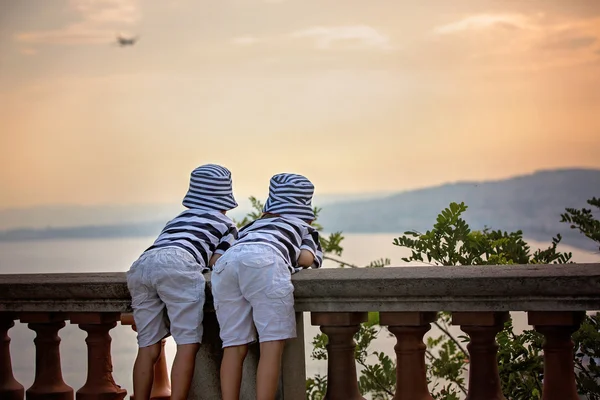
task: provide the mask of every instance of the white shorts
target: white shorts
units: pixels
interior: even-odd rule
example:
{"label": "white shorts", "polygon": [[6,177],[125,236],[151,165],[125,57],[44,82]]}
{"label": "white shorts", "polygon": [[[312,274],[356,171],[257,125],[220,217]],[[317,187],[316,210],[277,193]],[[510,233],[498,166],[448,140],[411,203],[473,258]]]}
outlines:
{"label": "white shorts", "polygon": [[190,253],[177,247],[166,247],[147,251],[135,262],[127,273],[127,283],[132,299],[133,314],[138,334],[137,338],[139,347],[146,347],[159,342],[171,333],[177,345],[200,343],[202,338],[202,330],[203,310],[205,299],[205,279],[201,272],[201,267]]}
{"label": "white shorts", "polygon": [[291,273],[282,257],[271,246],[259,244],[246,244],[235,246],[226,252],[215,264],[211,278],[215,310],[220,327],[220,334],[224,347],[242,345],[256,341],[258,332],[259,342],[296,338],[296,327],[293,292],[294,288],[291,281]]}

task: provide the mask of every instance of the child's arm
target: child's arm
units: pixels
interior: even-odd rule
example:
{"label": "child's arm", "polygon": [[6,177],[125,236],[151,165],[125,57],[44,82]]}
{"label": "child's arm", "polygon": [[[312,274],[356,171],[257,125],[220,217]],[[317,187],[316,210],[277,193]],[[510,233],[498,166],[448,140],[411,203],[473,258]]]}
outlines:
{"label": "child's arm", "polygon": [[319,268],[322,263],[322,258],[323,256],[319,240],[319,236],[317,231],[312,228],[310,228],[303,239],[301,248],[301,252],[299,257],[297,261],[297,265],[306,268],[312,267],[315,268]]}
{"label": "child's arm", "polygon": [[297,262],[298,266],[302,267],[303,268],[307,268],[313,265],[315,258],[314,254],[310,251],[306,249],[301,249],[300,255]]}
{"label": "child's arm", "polygon": [[213,267],[216,262],[222,255],[227,249],[228,250],[238,237],[238,230],[233,224],[228,231],[221,239],[209,261],[209,267]]}
{"label": "child's arm", "polygon": [[212,268],[216,262],[222,255],[223,254],[220,254],[214,253],[209,261],[209,267]]}

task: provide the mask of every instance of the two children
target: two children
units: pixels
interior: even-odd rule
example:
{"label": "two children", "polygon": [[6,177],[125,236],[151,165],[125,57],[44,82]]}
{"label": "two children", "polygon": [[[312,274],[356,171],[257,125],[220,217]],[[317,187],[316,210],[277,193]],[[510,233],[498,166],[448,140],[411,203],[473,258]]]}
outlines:
{"label": "two children", "polygon": [[137,399],[148,399],[152,385],[154,364],[160,355],[162,338],[172,334],[178,346],[172,369],[172,399],[186,399],[194,370],[195,357],[201,341],[205,282],[202,274],[213,266],[212,283],[214,302],[224,349],[221,371],[221,387],[224,400],[239,399],[243,363],[249,344],[259,339],[261,353],[257,375],[257,400],[274,399],[278,385],[280,366],[285,340],[296,337],[292,274],[303,268],[321,266],[322,257],[318,233],[310,224],[315,219],[311,204],[314,187],[304,176],[292,174],[278,174],[271,179],[268,198],[261,218],[243,227],[239,233],[225,212],[237,206],[232,194],[231,175],[226,168],[215,165],[205,165],[193,171],[190,186],[183,203],[188,209],[166,225],[156,241],[133,265],[127,275],[137,329],[139,350],[134,367],[134,392]]}

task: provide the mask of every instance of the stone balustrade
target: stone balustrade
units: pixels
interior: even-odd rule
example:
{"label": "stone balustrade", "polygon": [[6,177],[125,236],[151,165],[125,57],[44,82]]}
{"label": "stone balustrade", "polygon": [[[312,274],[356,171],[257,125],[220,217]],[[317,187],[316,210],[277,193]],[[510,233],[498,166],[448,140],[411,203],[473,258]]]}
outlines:
{"label": "stone balustrade", "polygon": [[[509,311],[527,311],[529,323],[544,336],[544,365],[543,400],[577,400],[572,354],[573,350],[571,335],[578,329],[586,310],[600,310],[600,264],[559,265],[424,267],[307,270],[294,276],[298,337],[286,346],[278,397],[287,400],[305,399],[305,355],[302,312],[311,312],[311,322],[328,336],[328,377],[327,400],[362,399],[357,383],[353,336],[370,311],[380,311],[380,324],[387,327],[396,338],[397,388],[394,400],[431,400],[426,380],[424,336],[439,311],[452,311],[452,323],[459,326],[471,338],[468,348],[470,360],[467,400],[504,400],[498,372],[495,337],[509,316]],[[130,298],[123,273],[99,274],[78,274],[0,275],[0,399],[101,399],[124,399],[127,392],[112,380],[111,331],[117,324],[132,325]],[[218,375],[221,353],[217,322],[212,309],[212,299],[208,294],[204,326],[204,342],[198,355],[191,399],[213,399],[220,398]],[[60,330],[68,322],[87,332],[88,366],[86,383],[75,392],[63,381],[60,362]],[[25,390],[12,374],[9,331],[16,321],[26,323],[35,333],[36,362],[34,384]],[[253,399],[258,346],[253,346],[244,366],[243,399]],[[164,355],[155,370],[154,399],[169,399],[169,386]]]}

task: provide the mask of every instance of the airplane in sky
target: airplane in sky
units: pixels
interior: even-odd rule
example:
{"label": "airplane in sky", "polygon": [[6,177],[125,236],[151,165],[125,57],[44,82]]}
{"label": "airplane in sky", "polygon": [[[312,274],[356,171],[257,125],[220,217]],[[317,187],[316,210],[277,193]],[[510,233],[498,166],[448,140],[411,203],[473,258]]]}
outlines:
{"label": "airplane in sky", "polygon": [[127,46],[132,46],[136,43],[139,38],[137,36],[133,37],[126,37],[119,35],[118,34],[117,39],[117,44],[122,47]]}

